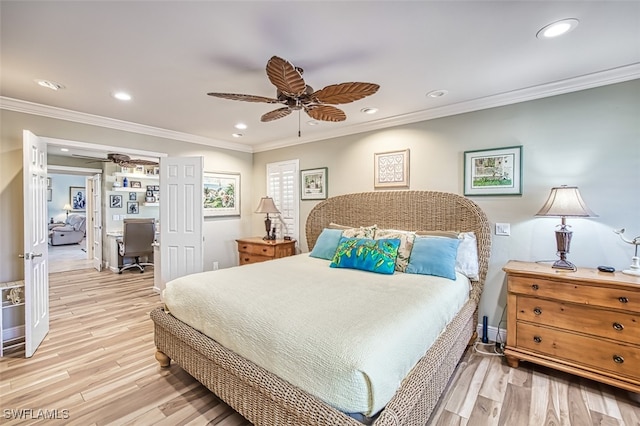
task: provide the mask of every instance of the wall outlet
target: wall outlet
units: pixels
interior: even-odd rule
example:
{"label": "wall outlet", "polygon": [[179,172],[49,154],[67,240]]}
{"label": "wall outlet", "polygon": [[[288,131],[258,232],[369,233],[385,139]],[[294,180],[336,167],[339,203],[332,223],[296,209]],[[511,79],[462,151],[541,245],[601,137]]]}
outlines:
{"label": "wall outlet", "polygon": [[214,261],[212,266],[212,270],[214,270],[214,271],[219,269],[219,265],[218,261]]}
{"label": "wall outlet", "polygon": [[495,226],[495,234],[497,235],[506,236],[510,236],[510,224],[508,223],[496,223]]}

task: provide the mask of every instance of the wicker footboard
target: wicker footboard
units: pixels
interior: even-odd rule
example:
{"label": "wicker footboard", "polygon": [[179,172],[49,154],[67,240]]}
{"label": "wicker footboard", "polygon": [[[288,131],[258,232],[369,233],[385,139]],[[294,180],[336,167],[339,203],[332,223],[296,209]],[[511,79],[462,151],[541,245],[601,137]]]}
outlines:
{"label": "wicker footboard", "polygon": [[[359,422],[345,415],[305,392],[220,345],[216,342],[173,317],[159,307],[150,313],[155,325],[155,342],[157,349],[175,362],[243,416],[256,425],[321,425],[332,426],[341,425],[362,426]],[[402,383],[401,387],[375,422],[375,426],[400,425],[416,425],[424,426],[454,371],[473,333],[476,303],[470,300]]]}

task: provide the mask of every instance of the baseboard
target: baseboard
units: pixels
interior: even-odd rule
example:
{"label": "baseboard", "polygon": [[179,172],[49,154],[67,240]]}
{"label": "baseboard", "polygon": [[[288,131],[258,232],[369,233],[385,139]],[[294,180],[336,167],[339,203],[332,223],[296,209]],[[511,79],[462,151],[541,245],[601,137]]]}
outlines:
{"label": "baseboard", "polygon": [[[498,329],[497,327],[489,326],[487,328],[487,336],[490,341],[495,342],[497,341],[505,343],[506,341],[506,329],[502,328]],[[481,339],[482,337],[482,326],[480,323],[477,327],[478,338]]]}

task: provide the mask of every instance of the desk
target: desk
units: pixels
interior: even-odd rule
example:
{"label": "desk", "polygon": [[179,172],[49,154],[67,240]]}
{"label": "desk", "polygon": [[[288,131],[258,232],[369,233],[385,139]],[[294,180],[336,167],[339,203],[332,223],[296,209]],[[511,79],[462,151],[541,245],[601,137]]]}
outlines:
{"label": "desk", "polygon": [[[105,261],[105,267],[115,273],[118,273],[118,239],[122,237],[122,231],[109,231],[106,233],[108,242],[107,247],[107,253]],[[153,258],[148,261],[154,262],[154,273],[156,268],[155,264],[159,259],[159,246],[156,244],[154,247],[154,254]],[[159,237],[159,233],[156,233],[156,241],[157,243]],[[156,252],[158,252],[158,256],[156,256]]]}

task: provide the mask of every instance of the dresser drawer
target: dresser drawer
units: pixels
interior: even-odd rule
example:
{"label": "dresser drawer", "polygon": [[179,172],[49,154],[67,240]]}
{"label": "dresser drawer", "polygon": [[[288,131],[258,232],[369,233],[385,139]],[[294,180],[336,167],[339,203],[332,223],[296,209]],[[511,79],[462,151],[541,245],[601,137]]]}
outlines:
{"label": "dresser drawer", "polygon": [[571,364],[578,364],[601,371],[628,377],[635,381],[640,381],[640,347],[620,343],[620,344],[554,329],[518,322],[517,327],[517,347],[537,352],[541,354],[553,357],[559,360],[564,360]]}
{"label": "dresser drawer", "polygon": [[631,314],[614,310],[596,309],[588,306],[566,303],[553,300],[541,299],[523,296],[517,296],[517,320],[564,329],[640,345],[640,314]]}
{"label": "dresser drawer", "polygon": [[243,252],[239,253],[239,265],[243,265],[262,262],[266,261],[274,259],[272,258],[274,257],[263,256],[247,253],[241,253]]}
{"label": "dresser drawer", "polygon": [[630,290],[597,286],[586,286],[580,283],[573,284],[569,281],[562,282],[537,278],[532,278],[516,276],[510,276],[508,279],[508,286],[509,292],[543,298],[553,299],[582,304],[622,310],[637,314],[640,313],[640,292]]}
{"label": "dresser drawer", "polygon": [[275,253],[275,246],[266,244],[255,244],[238,242],[238,251],[241,253],[253,254],[258,255],[270,257],[274,257]]}

